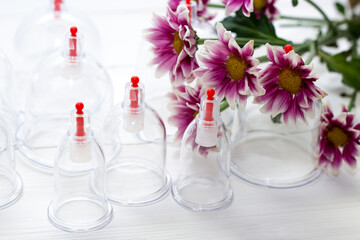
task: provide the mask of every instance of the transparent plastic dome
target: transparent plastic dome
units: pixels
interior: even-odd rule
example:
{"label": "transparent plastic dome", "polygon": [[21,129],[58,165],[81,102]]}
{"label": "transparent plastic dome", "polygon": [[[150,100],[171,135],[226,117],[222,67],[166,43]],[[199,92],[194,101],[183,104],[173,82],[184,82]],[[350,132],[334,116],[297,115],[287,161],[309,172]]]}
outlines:
{"label": "transparent plastic dome", "polygon": [[230,205],[233,198],[233,194],[230,182],[230,155],[229,142],[224,125],[221,120],[220,115],[219,99],[213,95],[216,93],[211,89],[208,89],[207,94],[202,97],[201,106],[199,113],[194,120],[190,123],[185,132],[182,140],[179,165],[180,171],[177,178],[172,187],[172,194],[175,201],[187,209],[195,211],[210,211],[222,209]]}
{"label": "transparent plastic dome", "polygon": [[1,101],[2,105],[4,104],[8,105],[9,101],[12,101],[8,98],[10,98],[8,91],[12,81],[12,67],[10,62],[6,55],[2,52],[0,50],[0,83]]}
{"label": "transparent plastic dome", "polygon": [[13,134],[16,129],[18,125],[20,120],[17,113],[16,108],[16,100],[19,96],[17,93],[16,88],[13,84],[12,67],[10,61],[4,53],[0,51],[0,96],[1,94],[0,101],[0,115],[5,123],[9,128]]}
{"label": "transparent plastic dome", "polygon": [[87,16],[73,9],[67,7],[63,0],[50,0],[49,5],[45,8],[36,10],[24,19],[16,31],[14,42],[17,53],[17,59],[20,61],[16,64],[24,70],[30,70],[38,64],[43,59],[50,54],[57,50],[61,50],[64,33],[72,26],[78,26],[87,40],[87,45],[92,54],[98,56],[101,50],[100,47],[100,36],[95,26]]}
{"label": "transparent plastic dome", "polygon": [[107,170],[108,181],[107,188],[109,200],[118,205],[134,206],[138,206],[151,204],[163,198],[168,192],[171,182],[170,177],[166,170],[166,131],[163,122],[155,111],[145,104],[144,97],[144,87],[137,77],[132,77],[132,83],[126,83],[125,95],[124,102],[114,107],[105,124],[104,131],[105,138],[110,140],[119,147],[116,147],[121,151],[109,152],[106,153],[108,157]]}
{"label": "transparent plastic dome", "polygon": [[56,154],[55,161],[54,175],[55,179],[55,195],[48,209],[48,215],[51,222],[57,227],[67,231],[76,232],[92,231],[101,228],[110,222],[112,218],[112,205],[107,201],[106,192],[106,183],[105,160],[101,148],[95,139],[90,126],[90,118],[88,112],[83,110],[84,105],[81,103],[76,103],[76,110],[71,111],[71,126],[68,132],[60,144]]}
{"label": "transparent plastic dome", "polygon": [[185,5],[189,10],[190,18],[190,22],[192,26],[195,30],[198,37],[203,38],[217,38],[216,30],[214,26],[208,21],[206,21],[198,17],[198,5],[197,1],[193,0],[189,1],[187,0],[185,1],[181,1],[180,4]]}
{"label": "transparent plastic dome", "polygon": [[255,186],[274,189],[286,189],[302,187],[315,182],[322,174],[322,170],[315,165],[317,155],[316,148],[319,135],[318,128],[320,123],[321,107],[321,101],[315,102],[313,109],[314,113],[313,118],[308,117],[306,123],[299,120],[294,124],[293,122],[285,123],[279,114],[280,118],[274,118],[269,114],[262,113],[260,110],[262,106],[258,104],[251,104],[253,101],[253,97],[249,97],[245,111],[238,110],[235,116],[232,132],[231,151],[231,169],[233,174],[239,179]]}
{"label": "transparent plastic dome", "polygon": [[112,106],[113,100],[113,91],[111,81],[106,71],[96,59],[89,54],[85,54],[83,50],[82,38],[77,34],[77,28],[72,27],[65,40],[64,49],[61,54],[55,54],[45,59],[36,69],[31,78],[31,87],[26,99],[27,105],[24,122],[18,130],[17,135],[18,146],[21,152],[36,165],[48,170],[52,169],[54,160],[53,158],[56,147],[65,132],[69,120],[68,111],[72,107],[74,102],[81,100],[93,114],[92,122],[95,130],[101,126],[103,120]]}
{"label": "transparent plastic dome", "polygon": [[7,207],[14,203],[20,196],[22,192],[22,181],[20,176],[16,170],[15,158],[14,149],[14,141],[13,136],[10,129],[6,124],[4,119],[2,117],[0,120],[0,209]]}
{"label": "transparent plastic dome", "polygon": [[26,106],[26,102],[24,97],[30,86],[28,80],[32,72],[43,59],[56,52],[61,50],[64,34],[71,26],[78,26],[85,38],[88,51],[96,57],[101,57],[101,45],[100,36],[95,26],[87,16],[76,10],[68,7],[63,0],[48,0],[50,5],[35,11],[28,16],[24,18],[22,22],[17,29],[13,40],[15,53],[13,62],[15,70],[15,76],[13,84],[15,86],[18,98],[14,99],[13,107],[23,114]]}

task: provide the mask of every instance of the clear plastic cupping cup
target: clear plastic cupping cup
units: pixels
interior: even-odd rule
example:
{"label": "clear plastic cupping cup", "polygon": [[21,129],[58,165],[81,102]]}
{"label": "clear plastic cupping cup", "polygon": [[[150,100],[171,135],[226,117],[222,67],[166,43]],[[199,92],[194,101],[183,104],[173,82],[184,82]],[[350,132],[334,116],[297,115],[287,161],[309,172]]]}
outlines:
{"label": "clear plastic cupping cup", "polygon": [[76,103],[76,110],[71,111],[71,124],[70,128],[60,144],[56,154],[55,161],[54,175],[55,181],[55,194],[53,199],[48,208],[48,216],[51,223],[61,229],[72,232],[80,232],[97,230],[103,227],[111,221],[112,217],[112,206],[108,201],[106,195],[106,182],[105,159],[101,147],[97,142],[91,129],[89,113],[83,110],[84,106],[82,102]]}
{"label": "clear plastic cupping cup", "polygon": [[12,136],[11,130],[5,123],[4,119],[0,119],[0,209],[7,207],[14,203],[21,195],[22,191],[22,180],[16,169],[13,139],[13,134]]}
{"label": "clear plastic cupping cup", "polygon": [[16,98],[20,97],[17,93],[16,86],[13,85],[13,73],[11,63],[7,57],[4,53],[0,51],[0,96],[1,94],[0,101],[0,114],[4,122],[11,132],[12,135],[17,128],[20,121],[19,117],[16,110]]}
{"label": "clear plastic cupping cup", "polygon": [[219,210],[225,208],[231,204],[233,198],[233,194],[230,182],[230,159],[229,142],[224,125],[221,120],[220,113],[219,99],[215,95],[214,89],[208,89],[207,94],[202,97],[200,112],[193,121],[187,128],[182,139],[179,165],[180,169],[177,179],[174,183],[172,189],[172,193],[173,197],[177,203],[186,208],[193,211],[208,211]]}
{"label": "clear plastic cupping cup", "polygon": [[17,131],[17,141],[20,150],[26,157],[32,163],[44,170],[51,171],[54,164],[53,155],[69,121],[68,109],[71,109],[73,103],[82,100],[89,110],[93,115],[92,121],[94,132],[102,127],[104,118],[108,114],[113,102],[113,94],[112,83],[106,71],[98,61],[89,54],[85,54],[82,35],[78,32],[76,27],[71,27],[66,36],[62,53],[52,55],[44,60],[37,68],[33,74],[31,80],[31,88],[27,96],[27,106],[24,118],[24,122]]}
{"label": "clear plastic cupping cup", "polygon": [[11,100],[8,91],[12,81],[12,67],[10,62],[6,55],[2,52],[0,50],[0,83],[1,101],[2,105],[9,106]]}
{"label": "clear plastic cupping cup", "polygon": [[144,85],[140,82],[138,77],[134,76],[131,81],[126,84],[124,101],[113,108],[105,124],[104,131],[104,138],[113,140],[113,144],[120,146],[112,148],[120,150],[115,152],[107,152],[108,160],[107,167],[108,183],[107,187],[109,200],[118,205],[135,206],[140,206],[154,203],[162,199],[167,195],[171,182],[170,177],[166,170],[166,131],[163,122],[157,113],[145,103],[145,98]]}
{"label": "clear plastic cupping cup", "polygon": [[97,56],[100,52],[100,36],[95,26],[87,16],[70,7],[65,4],[65,0],[49,0],[49,5],[44,8],[36,10],[24,19],[16,31],[14,40],[15,48],[22,63],[21,68],[30,70],[44,58],[55,51],[61,50],[64,32],[72,26],[77,26],[81,29],[87,40],[87,44],[92,54]]}
{"label": "clear plastic cupping cup", "polygon": [[238,109],[234,121],[231,138],[231,166],[232,173],[239,179],[256,186],[275,189],[285,189],[303,187],[316,181],[322,175],[322,170],[316,167],[315,161],[316,157],[316,149],[318,137],[318,128],[320,121],[320,113],[321,101],[315,102],[313,110],[313,117],[308,117],[306,122],[299,120],[296,123],[292,122],[285,123],[281,114],[277,116],[272,116],[268,113],[262,113],[260,110],[262,106],[258,104],[250,104],[254,101],[253,97],[249,97],[247,106],[244,112]]}
{"label": "clear plastic cupping cup", "polygon": [[95,26],[87,16],[65,4],[65,0],[48,0],[50,5],[32,12],[29,16],[25,17],[17,29],[14,38],[14,43],[15,55],[13,60],[15,72],[14,84],[19,97],[15,99],[14,107],[21,113],[25,112],[26,102],[25,96],[30,85],[28,80],[32,72],[42,60],[52,54],[61,50],[65,32],[72,26],[77,26],[85,37],[88,52],[97,57],[101,57],[101,47],[100,36]]}

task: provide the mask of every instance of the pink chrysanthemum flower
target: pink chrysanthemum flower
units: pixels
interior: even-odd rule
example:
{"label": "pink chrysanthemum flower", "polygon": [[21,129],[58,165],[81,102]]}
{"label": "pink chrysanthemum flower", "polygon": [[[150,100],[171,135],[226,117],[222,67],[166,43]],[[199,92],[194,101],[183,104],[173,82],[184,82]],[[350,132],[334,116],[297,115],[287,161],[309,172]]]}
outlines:
{"label": "pink chrysanthemum flower", "polygon": [[279,14],[279,12],[275,5],[276,0],[254,0],[253,4],[254,8],[254,12],[259,19],[261,13],[264,13],[270,21],[271,21],[277,18]]}
{"label": "pink chrysanthemum flower", "polygon": [[199,60],[203,63],[204,67],[198,69],[194,71],[195,76],[199,77],[207,87],[214,89],[220,99],[225,97],[232,109],[238,103],[241,109],[244,109],[246,104],[247,96],[251,93],[257,96],[265,93],[264,89],[258,84],[258,73],[260,69],[256,68],[260,61],[252,57],[254,50],[254,41],[250,41],[242,48],[237,44],[230,31],[226,31],[222,24],[218,23],[216,26],[219,40],[213,41],[206,41],[202,50],[198,55]]}
{"label": "pink chrysanthemum flower", "polygon": [[173,93],[169,93],[168,96],[170,100],[168,107],[172,113],[168,120],[169,123],[178,128],[177,132],[175,136],[175,141],[181,142],[184,133],[189,124],[190,124],[197,115],[199,113],[201,98],[203,96],[204,92],[200,83],[198,83],[194,88],[190,86],[185,86],[183,85],[175,89]]}
{"label": "pink chrysanthemum flower", "polygon": [[[183,85],[175,89],[173,93],[169,93],[168,96],[170,100],[168,107],[172,114],[168,119],[169,123],[177,127],[179,129],[175,135],[175,142],[180,143],[186,130],[191,122],[195,119],[199,112],[200,108],[201,98],[205,93],[204,89],[199,82],[195,87],[187,86]],[[206,156],[209,151],[216,149],[216,147],[204,147],[197,144],[195,140],[196,138],[196,124],[191,134],[186,143],[190,143],[193,149],[197,149],[202,155]]]}
{"label": "pink chrysanthemum flower", "polygon": [[[196,0],[197,6],[197,16],[201,19],[206,21],[210,20],[214,18],[214,15],[209,14],[207,10],[207,3],[210,1],[208,0]],[[176,10],[179,5],[183,0],[169,0],[168,4],[173,11],[177,11]]]}
{"label": "pink chrysanthemum flower", "polygon": [[154,15],[154,23],[155,27],[148,29],[146,39],[154,45],[153,49],[155,56],[151,63],[152,64],[157,65],[156,75],[161,76],[168,72],[169,72],[172,83],[176,86],[178,86],[185,82],[192,82],[195,78],[193,74],[194,69],[198,68],[198,64],[195,57],[196,49],[196,35],[189,21],[189,10],[184,6],[180,5],[174,13],[169,7],[166,18]]}
{"label": "pink chrysanthemum flower", "polygon": [[354,114],[348,112],[346,108],[343,106],[342,112],[335,118],[329,105],[324,105],[322,109],[322,113],[320,121],[319,134],[320,135],[318,149],[319,156],[318,161],[318,165],[327,169],[331,167],[335,175],[337,174],[343,159],[353,169],[356,165],[356,161],[355,156],[359,155],[358,147],[360,144],[360,123],[355,125],[354,120]]}
{"label": "pink chrysanthemum flower", "polygon": [[226,6],[226,14],[228,15],[239,10],[241,8],[242,11],[245,16],[250,16],[250,13],[253,12],[255,13],[257,17],[259,17],[261,12],[262,12],[267,16],[270,21],[274,20],[278,15],[279,13],[275,5],[276,0],[223,0],[223,2]]}
{"label": "pink chrysanthemum flower", "polygon": [[298,118],[299,118],[306,122],[306,114],[313,118],[314,112],[314,105],[316,101],[325,97],[327,93],[317,87],[314,83],[318,78],[309,74],[312,72],[312,66],[305,65],[301,57],[289,48],[288,54],[283,48],[272,46],[266,43],[267,51],[267,56],[271,63],[261,72],[259,79],[261,85],[265,88],[266,92],[263,96],[255,96],[254,103],[264,104],[260,111],[266,113],[271,113],[273,117],[274,117],[281,113],[285,124],[292,120],[295,124]]}
{"label": "pink chrysanthemum flower", "polygon": [[228,15],[239,10],[241,8],[244,15],[246,16],[250,16],[250,13],[253,12],[254,8],[253,1],[255,0],[225,0],[221,1],[226,5],[226,14]]}

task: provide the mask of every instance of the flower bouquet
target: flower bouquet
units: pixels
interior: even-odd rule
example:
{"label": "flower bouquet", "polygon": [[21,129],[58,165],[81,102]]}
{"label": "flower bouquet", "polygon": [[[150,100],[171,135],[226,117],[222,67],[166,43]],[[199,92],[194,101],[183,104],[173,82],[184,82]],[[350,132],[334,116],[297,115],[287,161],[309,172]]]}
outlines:
{"label": "flower bouquet", "polygon": [[[171,113],[169,122],[178,128],[174,141],[181,141],[186,128],[198,116],[200,100],[208,88],[213,88],[221,101],[220,110],[230,109],[235,112],[232,125],[227,128],[231,133],[232,173],[241,179],[256,185],[274,188],[290,188],[304,186],[316,180],[321,174],[323,169],[337,175],[342,165],[355,168],[360,140],[360,124],[355,123],[355,116],[351,111],[354,107],[357,92],[360,88],[360,59],[358,46],[360,33],[360,1],[350,1],[344,4],[338,2],[334,5],[341,16],[341,20],[332,20],[314,0],[292,0],[292,7],[301,9],[300,2],[314,8],[323,17],[319,18],[304,18],[282,15],[276,0],[223,0],[221,5],[204,0],[190,1],[170,0],[168,8],[165,16],[154,15],[153,27],[146,30],[146,38],[153,46],[153,59],[151,63],[157,66],[157,75],[169,74],[173,90],[167,94]],[[326,65],[329,71],[333,71],[341,74],[343,84],[353,90],[351,94],[342,94],[344,102],[349,102],[348,108],[344,106],[338,116],[333,114],[329,104],[322,104],[323,100],[328,94],[317,85],[319,77],[313,72],[314,62]],[[318,34],[302,42],[277,36],[274,23],[280,19],[286,19],[295,23],[292,27],[307,27],[317,29]],[[208,30],[212,38],[204,38],[198,35],[205,23],[213,27]],[[345,40],[347,44],[346,49],[338,44],[339,40]],[[212,13],[210,8],[217,8],[217,17]],[[255,57],[259,52],[265,56]]]}

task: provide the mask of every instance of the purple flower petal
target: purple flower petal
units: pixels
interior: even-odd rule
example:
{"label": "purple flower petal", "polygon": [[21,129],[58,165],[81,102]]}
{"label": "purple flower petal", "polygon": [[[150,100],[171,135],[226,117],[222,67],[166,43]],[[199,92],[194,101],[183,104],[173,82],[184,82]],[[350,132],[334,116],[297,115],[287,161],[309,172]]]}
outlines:
{"label": "purple flower petal", "polygon": [[343,154],[342,156],[345,161],[346,162],[347,162],[349,166],[354,168],[356,165],[356,160],[354,156],[358,155],[358,150],[354,142],[350,141],[352,142],[350,142],[344,146],[343,150]]}
{"label": "purple flower petal", "polygon": [[[206,41],[203,48],[198,54],[198,58],[202,65],[201,70],[196,70],[194,74],[199,77],[204,84],[209,87],[214,88],[220,98],[226,98],[233,109],[237,104],[246,105],[246,96],[251,93],[257,96],[264,94],[266,92],[259,83],[258,76],[260,69],[257,68],[259,61],[253,58],[253,41],[248,42],[243,49],[237,44],[230,31],[226,31],[222,24],[218,23],[216,27],[219,37],[217,41]],[[235,56],[241,62],[237,62],[237,64],[244,64],[244,70],[242,79],[232,79],[227,66],[229,60],[231,56]]]}
{"label": "purple flower petal", "polygon": [[[154,23],[154,27],[147,30],[145,38],[151,43],[153,44],[154,58],[150,64],[157,65],[156,76],[159,77],[163,75],[167,72],[169,73],[171,81],[175,86],[178,86],[185,82],[192,82],[195,78],[192,71],[199,67],[195,57],[196,49],[196,35],[192,27],[189,22],[189,12],[186,6],[179,5],[176,10],[172,10],[176,4],[174,1],[168,9],[166,17],[161,17],[154,15],[153,21]],[[176,34],[178,34],[180,40],[183,44],[180,49],[175,51],[174,40]]]}
{"label": "purple flower petal", "polygon": [[168,107],[172,114],[171,115],[168,120],[170,124],[175,126],[179,129],[176,134],[176,140],[181,141],[183,135],[188,125],[193,121],[194,117],[194,113],[199,112],[199,106],[202,95],[204,94],[203,89],[200,83],[193,88],[189,86],[185,86],[183,85],[175,89],[174,93],[168,94],[170,97],[170,102]]}
{"label": "purple flower petal", "polygon": [[279,90],[278,95],[275,99],[272,105],[272,116],[276,116],[280,113],[282,113],[286,111],[289,107],[291,102],[291,96],[288,92],[284,91],[280,91]]}
{"label": "purple flower petal", "polygon": [[[328,95],[313,83],[318,79],[313,77],[309,78],[312,67],[306,66],[300,56],[293,51],[293,50],[288,53],[282,48],[266,44],[267,54],[270,63],[265,70],[260,73],[259,81],[261,85],[266,91],[264,96],[258,97],[257,96],[254,102],[265,105],[261,108],[263,112],[270,112],[274,116],[283,113],[283,119],[285,123],[291,122],[296,123],[298,118],[304,122],[307,123],[307,117],[313,117],[314,113],[314,103]],[[302,82],[300,90],[294,93],[293,91],[286,88],[286,82],[282,81],[289,81],[297,75],[300,77]],[[282,92],[286,92],[288,97],[286,99],[287,104],[285,108],[285,95],[280,94],[273,96],[274,89],[278,89]],[[288,71],[283,74],[288,74],[289,70],[294,72],[285,78],[280,78],[284,71]],[[291,80],[295,81],[296,79]]]}
{"label": "purple flower petal", "polygon": [[[324,166],[330,166],[337,173],[343,161],[345,161],[349,166],[354,168],[356,165],[356,159],[355,157],[359,154],[358,147],[360,143],[358,139],[360,135],[360,131],[356,127],[360,128],[359,124],[354,126],[354,120],[353,114],[349,113],[346,108],[343,107],[342,111],[339,115],[335,117],[331,109],[329,104],[325,104],[322,108],[321,122],[319,128],[319,135],[320,135],[318,147],[320,156],[319,157],[318,162],[324,163]],[[327,137],[330,131],[334,131],[333,128],[338,128],[337,132],[342,131],[347,137],[346,142],[344,146],[337,146],[332,142],[331,138]]]}

